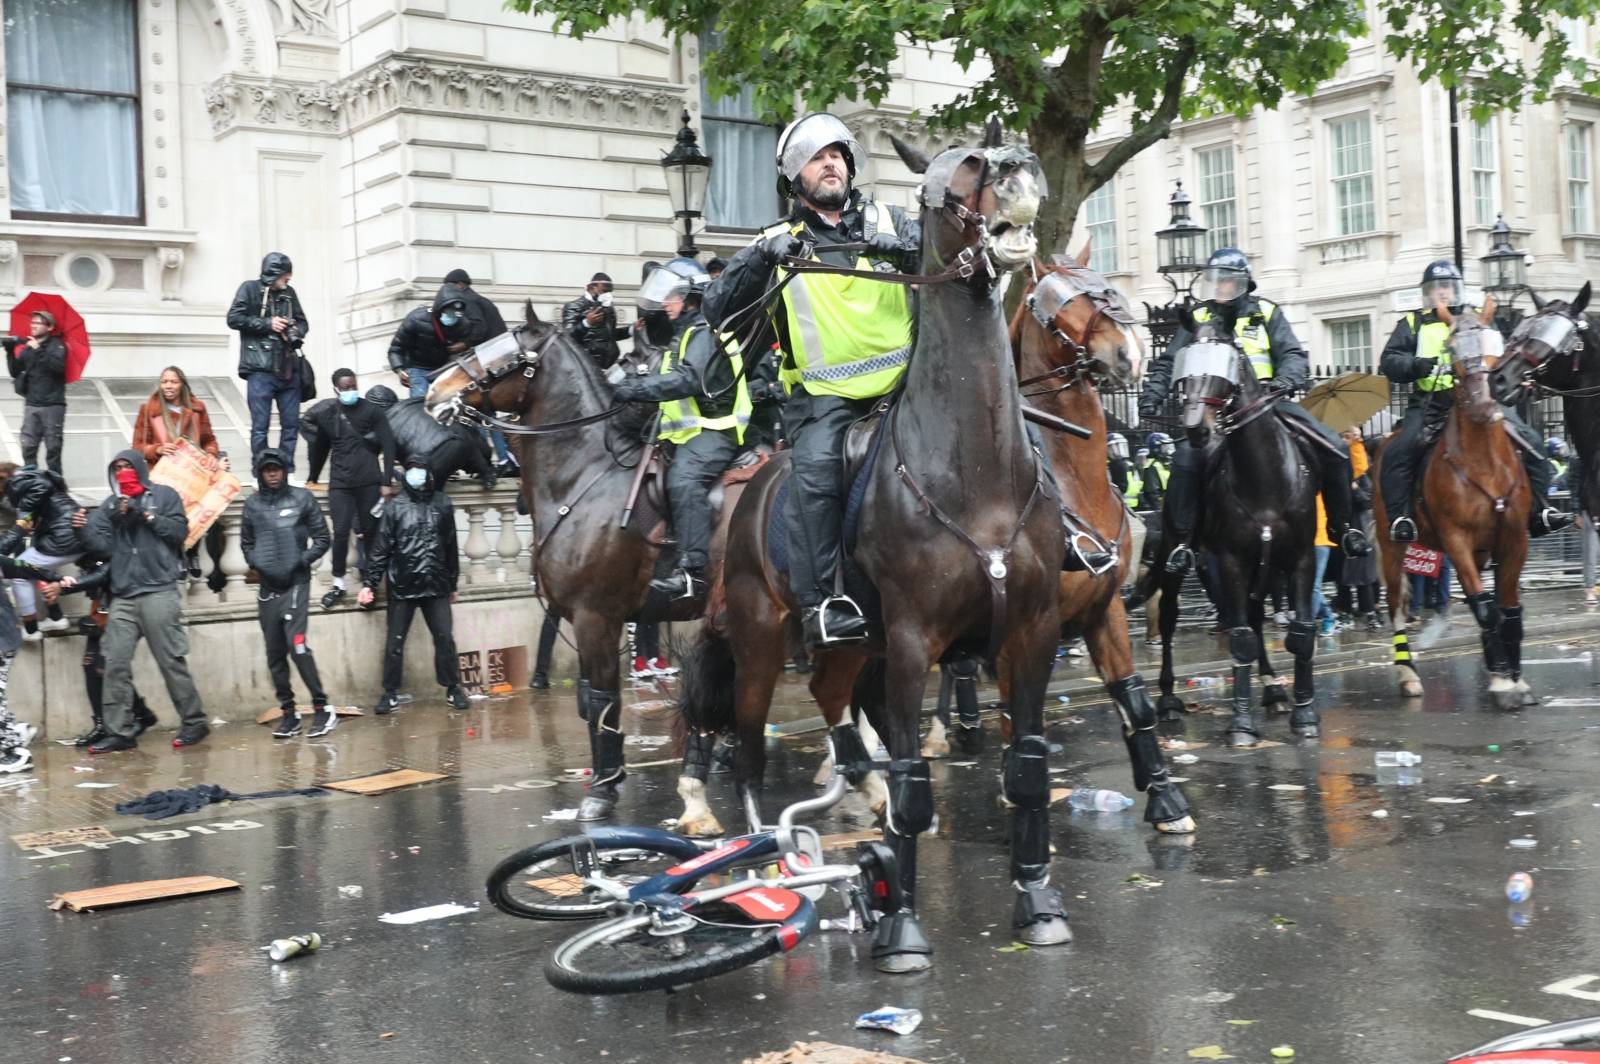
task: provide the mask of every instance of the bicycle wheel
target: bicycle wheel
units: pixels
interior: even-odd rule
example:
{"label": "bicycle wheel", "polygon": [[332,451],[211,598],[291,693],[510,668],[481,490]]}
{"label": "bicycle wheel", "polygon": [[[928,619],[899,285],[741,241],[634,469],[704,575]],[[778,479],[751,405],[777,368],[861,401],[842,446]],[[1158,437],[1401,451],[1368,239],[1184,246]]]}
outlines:
{"label": "bicycle wheel", "polygon": [[[676,987],[736,970],[775,953],[791,949],[818,925],[813,902],[793,891],[757,888],[726,900],[695,906],[677,914],[653,908],[619,917],[583,931],[559,945],[545,968],[546,979],[558,989],[585,994],[620,994]],[[788,914],[780,920],[753,917],[735,901],[758,893]]]}
{"label": "bicycle wheel", "polygon": [[517,917],[540,920],[592,919],[604,915],[616,899],[587,885],[584,877],[592,871],[629,887],[681,863],[699,849],[642,844],[637,840],[615,840],[578,835],[556,839],[520,851],[501,860],[487,877],[486,888],[491,903],[501,911]]}

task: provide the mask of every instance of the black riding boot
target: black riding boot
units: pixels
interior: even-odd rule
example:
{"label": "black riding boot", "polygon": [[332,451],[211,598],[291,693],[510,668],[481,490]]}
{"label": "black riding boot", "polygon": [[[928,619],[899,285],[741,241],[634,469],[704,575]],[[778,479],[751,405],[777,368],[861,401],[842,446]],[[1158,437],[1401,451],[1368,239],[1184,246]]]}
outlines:
{"label": "black riding boot", "polygon": [[580,805],[577,819],[584,822],[608,819],[618,799],[622,781],[625,777],[624,762],[624,736],[621,730],[621,692],[590,689],[587,693],[588,724],[591,742],[593,776],[586,795]]}

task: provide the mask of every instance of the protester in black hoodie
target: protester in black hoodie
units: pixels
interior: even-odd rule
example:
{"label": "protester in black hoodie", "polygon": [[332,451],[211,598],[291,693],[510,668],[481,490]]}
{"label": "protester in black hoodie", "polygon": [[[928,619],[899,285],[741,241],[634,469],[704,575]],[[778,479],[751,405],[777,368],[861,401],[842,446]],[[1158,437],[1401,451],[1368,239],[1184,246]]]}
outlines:
{"label": "protester in black hoodie", "polygon": [[301,396],[297,352],[310,326],[291,283],[293,265],[287,255],[272,251],[262,260],[260,277],[240,284],[227,315],[227,325],[240,333],[241,341],[238,375],[247,381],[247,401],[251,416],[251,460],[267,445],[272,409],[277,406],[280,426],[279,445],[292,471],[297,440]]}
{"label": "protester in black hoodie", "polygon": [[36,464],[39,446],[43,442],[49,468],[59,474],[62,470],[63,431],[66,406],[66,369],[67,353],[64,340],[57,332],[57,322],[49,311],[37,310],[31,316],[29,337],[6,342],[6,363],[16,391],[23,398],[24,406],[19,438],[24,464]]}
{"label": "protester in black hoodie", "polygon": [[321,599],[322,609],[332,609],[345,597],[348,550],[352,530],[358,530],[358,567],[364,574],[367,553],[376,531],[377,517],[373,512],[380,500],[393,494],[394,467],[399,461],[395,441],[383,408],[360,394],[354,371],[342,367],[332,374],[335,396],[314,406],[306,415],[304,424],[309,427],[309,485],[320,481],[325,463],[329,465],[327,500],[333,523],[332,561],[332,586]]}
{"label": "protester in black hoodie", "polygon": [[[61,580],[62,593],[82,593],[89,597],[89,611],[78,622],[79,632],[87,637],[84,653],[81,660],[92,719],[90,731],[70,740],[57,740],[64,745],[86,747],[107,737],[103,712],[104,681],[106,662],[102,650],[102,640],[107,623],[111,599],[109,589],[110,567],[105,559],[82,556],[77,560],[81,575]],[[135,689],[132,694],[133,734],[135,738],[158,722],[154,713]]]}
{"label": "protester in black hoodie", "polygon": [[109,558],[112,603],[104,645],[106,661],[104,710],[107,738],[88,746],[91,754],[133,749],[136,745],[133,711],[132,657],[141,638],[147,642],[182,723],[173,745],[180,748],[202,742],[209,733],[207,718],[186,661],[189,647],[177,585],[188,524],[182,500],[172,488],[150,482],[147,462],[138,450],[119,451],[107,469],[112,494],[90,513],[80,535],[91,552]]}
{"label": "protester in black hoodie", "polygon": [[[15,527],[0,535],[0,555],[17,556],[20,561],[45,568],[57,569],[80,556],[84,552],[74,524],[74,516],[81,508],[67,491],[65,482],[57,471],[23,468],[5,484],[5,498],[18,517]],[[27,643],[42,640],[41,631],[64,631],[70,627],[57,602],[47,604],[48,620],[38,619],[38,598],[32,580],[20,579],[12,581],[12,594],[24,631],[23,638]]]}
{"label": "protester in black hoodie", "polygon": [[498,479],[480,434],[462,423],[442,425],[428,414],[424,400],[419,398],[398,401],[394,391],[383,385],[375,385],[366,392],[366,399],[383,410],[394,438],[397,458],[402,465],[415,457],[425,463],[435,484],[443,484],[459,470],[469,473],[480,480],[485,490],[491,490]]}
{"label": "protester in black hoodie", "polygon": [[460,574],[454,513],[448,495],[436,490],[424,459],[413,456],[407,461],[403,490],[385,505],[358,601],[363,606],[371,605],[379,582],[388,577],[387,637],[383,669],[383,692],[375,710],[380,716],[394,711],[402,678],[405,640],[415,613],[421,611],[434,641],[436,681],[446,689],[447,702],[452,710],[465,710],[470,703],[461,687],[453,631],[452,607]]}
{"label": "protester in black hoodie", "polygon": [[308,736],[317,737],[332,731],[338,720],[329,708],[314,658],[306,639],[311,567],[327,551],[330,539],[326,518],[309,490],[288,485],[286,459],[269,447],[256,456],[254,467],[259,489],[244,503],[241,524],[242,549],[247,563],[258,575],[258,620],[264,636],[269,671],[282,714],[273,737],[286,739],[299,733],[300,725],[288,664],[292,652],[294,663],[310,694],[314,713]]}

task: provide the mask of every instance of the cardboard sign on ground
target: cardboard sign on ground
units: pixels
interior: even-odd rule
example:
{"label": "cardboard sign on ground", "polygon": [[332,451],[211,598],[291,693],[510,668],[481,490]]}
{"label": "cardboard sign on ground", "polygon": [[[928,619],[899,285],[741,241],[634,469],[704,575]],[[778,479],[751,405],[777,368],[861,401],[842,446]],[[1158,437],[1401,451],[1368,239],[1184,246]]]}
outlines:
{"label": "cardboard sign on ground", "polygon": [[[264,725],[277,722],[282,716],[282,711],[280,707],[273,706],[257,716],[256,723]],[[364,711],[358,707],[353,706],[338,706],[332,707],[336,716],[341,718],[359,716],[364,715]],[[303,718],[311,716],[315,711],[313,706],[296,706],[297,715]]]}
{"label": "cardboard sign on ground", "polygon": [[362,795],[371,795],[447,778],[445,774],[409,769],[388,772],[322,784],[323,787]]}
{"label": "cardboard sign on ground", "polygon": [[868,1051],[825,1042],[797,1042],[786,1050],[768,1053],[756,1058],[747,1058],[742,1064],[921,1064],[916,1060],[886,1053]]}
{"label": "cardboard sign on ground", "polygon": [[86,912],[151,901],[235,889],[241,887],[237,882],[212,876],[193,876],[174,879],[128,883],[58,894],[48,903],[50,908],[58,911],[65,907],[75,912]]}
{"label": "cardboard sign on ground", "polygon": [[99,842],[115,842],[114,836],[103,826],[86,826],[74,828],[21,834],[10,836],[21,849],[52,847],[68,847],[84,843]]}

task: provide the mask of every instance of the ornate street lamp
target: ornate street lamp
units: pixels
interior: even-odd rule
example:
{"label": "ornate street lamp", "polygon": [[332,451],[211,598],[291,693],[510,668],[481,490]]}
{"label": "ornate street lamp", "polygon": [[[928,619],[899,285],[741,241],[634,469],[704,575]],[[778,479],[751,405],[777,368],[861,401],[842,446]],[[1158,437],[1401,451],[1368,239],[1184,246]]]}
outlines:
{"label": "ornate street lamp", "polygon": [[698,252],[693,237],[695,224],[702,216],[712,159],[700,150],[695,132],[690,126],[690,113],[685,109],[681,114],[682,127],[677,134],[674,149],[663,157],[661,165],[666,175],[669,198],[675,218],[681,222],[683,231],[678,250],[678,255],[693,258]]}
{"label": "ornate street lamp", "polygon": [[1189,214],[1191,200],[1178,179],[1175,191],[1169,200],[1170,216],[1169,226],[1157,232],[1158,252],[1158,272],[1164,276],[1173,289],[1173,297],[1163,306],[1146,305],[1148,327],[1155,350],[1151,356],[1160,354],[1174,335],[1178,325],[1178,307],[1191,302],[1190,288],[1196,275],[1204,269],[1204,239],[1208,230],[1192,221]]}
{"label": "ornate street lamp", "polygon": [[1508,337],[1522,316],[1522,311],[1514,309],[1514,301],[1528,289],[1526,253],[1513,247],[1511,241],[1512,232],[1503,215],[1497,215],[1497,220],[1491,231],[1491,249],[1479,259],[1483,266],[1483,291],[1496,299],[1496,324]]}

